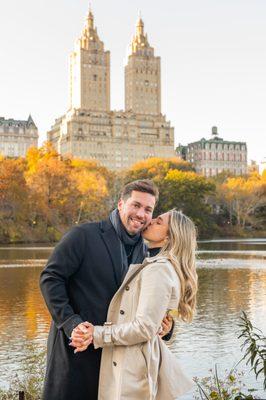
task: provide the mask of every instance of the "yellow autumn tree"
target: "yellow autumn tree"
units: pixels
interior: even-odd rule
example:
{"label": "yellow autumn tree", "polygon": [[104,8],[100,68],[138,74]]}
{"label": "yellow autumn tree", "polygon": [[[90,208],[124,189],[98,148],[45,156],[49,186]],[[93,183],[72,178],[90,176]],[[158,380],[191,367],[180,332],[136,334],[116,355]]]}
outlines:
{"label": "yellow autumn tree", "polygon": [[104,167],[95,161],[89,161],[76,159],[72,159],[71,164],[72,168],[70,177],[78,192],[78,203],[76,219],[76,224],[86,220],[91,221],[98,220],[107,217],[111,207],[110,200],[114,178],[114,174]]}
{"label": "yellow autumn tree", "polygon": [[222,184],[219,191],[220,195],[228,209],[231,216],[235,216],[237,225],[244,227],[248,222],[253,224],[255,223],[254,216],[258,209],[266,205],[266,180],[264,176],[260,176],[256,171],[247,177],[236,177],[228,178],[225,183]]}
{"label": "yellow autumn tree", "polygon": [[194,171],[192,164],[177,157],[169,158],[163,158],[153,157],[148,159],[143,160],[136,163],[122,174],[125,182],[132,181],[138,179],[150,179],[154,180],[158,184],[166,176],[169,170]]}

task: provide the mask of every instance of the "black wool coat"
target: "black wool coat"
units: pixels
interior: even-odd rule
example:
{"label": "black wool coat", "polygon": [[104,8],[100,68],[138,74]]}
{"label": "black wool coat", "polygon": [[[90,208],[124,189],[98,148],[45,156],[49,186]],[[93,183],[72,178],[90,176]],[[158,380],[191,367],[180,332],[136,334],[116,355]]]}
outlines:
{"label": "black wool coat", "polygon": [[[47,360],[47,365],[43,396],[43,400],[97,400],[99,371],[100,367],[101,349],[94,350],[92,345],[86,351],[75,354],[73,348],[69,346],[69,338],[73,329],[81,322],[88,321],[95,325],[103,325],[106,320],[109,303],[121,284],[122,279],[121,272],[122,261],[119,240],[110,220],[97,223],[88,223],[75,227],[67,233],[55,248],[40,276],[40,285],[43,296],[52,317],[52,323],[48,339]],[[145,252],[145,245],[140,250],[144,260]]]}

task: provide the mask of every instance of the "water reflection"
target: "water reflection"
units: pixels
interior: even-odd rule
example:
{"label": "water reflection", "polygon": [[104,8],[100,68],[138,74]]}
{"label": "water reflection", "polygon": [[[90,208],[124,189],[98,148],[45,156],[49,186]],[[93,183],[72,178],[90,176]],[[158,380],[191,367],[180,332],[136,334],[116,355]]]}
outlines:
{"label": "water reflection", "polygon": [[262,238],[255,238],[253,239],[225,239],[209,240],[205,240],[199,241],[199,249],[202,250],[239,250],[248,251],[253,250],[258,251],[265,250],[266,248],[266,239]]}
{"label": "water reflection", "polygon": [[[241,358],[240,343],[236,337],[241,310],[245,310],[259,328],[266,332],[266,273],[265,260],[258,260],[262,263],[256,266],[257,260],[237,260],[233,258],[218,259],[210,258],[200,260],[199,279],[198,307],[196,318],[191,325],[178,324],[174,349],[181,362],[191,375],[203,376],[207,374],[209,369],[217,362],[222,369],[230,367]],[[41,348],[45,347],[50,322],[50,318],[40,293],[38,284],[41,268],[35,265],[43,265],[52,250],[43,248],[27,250],[21,248],[13,250],[1,248],[0,252],[2,268],[0,267],[0,338],[1,342],[0,353],[0,386],[6,385],[10,380],[12,374],[21,368],[22,361],[28,358],[28,344],[35,343]],[[247,378],[248,384],[258,387],[252,375]],[[254,264],[256,268],[240,266],[246,262]],[[183,399],[192,400],[192,395],[190,394]],[[265,251],[266,241],[260,248]],[[201,248],[207,245],[203,242]],[[249,249],[248,245],[245,250]]]}

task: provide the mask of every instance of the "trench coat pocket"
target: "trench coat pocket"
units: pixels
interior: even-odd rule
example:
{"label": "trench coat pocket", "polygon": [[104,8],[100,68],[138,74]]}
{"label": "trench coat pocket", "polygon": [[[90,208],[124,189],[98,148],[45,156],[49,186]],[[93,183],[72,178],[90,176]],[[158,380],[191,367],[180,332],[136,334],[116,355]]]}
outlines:
{"label": "trench coat pocket", "polygon": [[164,342],[160,338],[159,342],[160,348],[161,362],[159,370],[158,385],[158,389],[156,397],[156,400],[173,400],[181,396],[190,390],[194,386],[193,382],[189,377],[185,375],[180,366],[177,360],[175,355],[171,352]]}

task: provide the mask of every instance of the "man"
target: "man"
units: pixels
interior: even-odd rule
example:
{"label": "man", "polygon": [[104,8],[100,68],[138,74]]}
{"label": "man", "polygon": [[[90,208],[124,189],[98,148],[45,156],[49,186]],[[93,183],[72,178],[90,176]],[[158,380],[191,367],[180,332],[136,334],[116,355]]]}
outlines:
{"label": "man", "polygon": [[[53,319],[48,340],[47,366],[43,397],[44,400],[97,400],[99,371],[100,367],[101,350],[94,350],[93,346],[89,346],[86,351],[76,354],[69,345],[69,339],[75,337],[75,332],[86,331],[86,320],[95,325],[103,325],[106,319],[109,303],[121,284],[130,264],[142,263],[146,252],[146,248],[141,237],[140,233],[150,223],[155,205],[158,198],[158,189],[150,180],[140,180],[129,183],[123,188],[117,209],[112,212],[108,220],[96,223],[86,223],[74,228],[67,233],[56,247],[41,275],[40,284],[45,301]],[[167,320],[163,320],[163,328],[167,330]]]}

